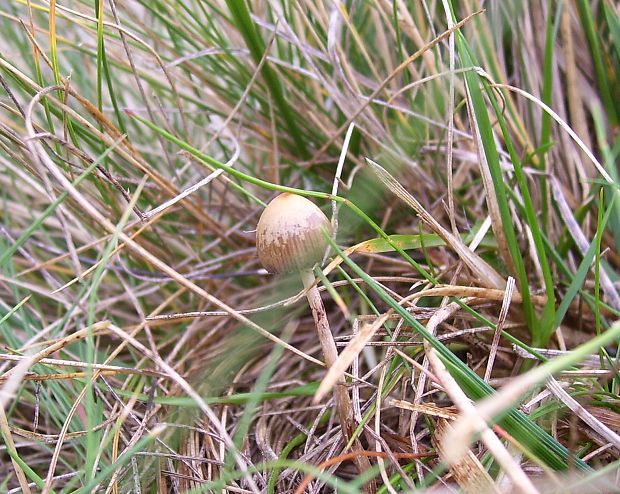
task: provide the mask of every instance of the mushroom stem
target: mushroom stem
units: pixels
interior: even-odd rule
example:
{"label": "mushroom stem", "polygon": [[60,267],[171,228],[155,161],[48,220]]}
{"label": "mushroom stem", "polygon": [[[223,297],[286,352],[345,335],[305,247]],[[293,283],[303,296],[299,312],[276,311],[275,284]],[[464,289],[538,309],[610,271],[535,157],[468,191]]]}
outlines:
{"label": "mushroom stem", "polygon": [[319,290],[315,285],[315,277],[311,269],[304,269],[299,272],[302,280],[318,333],[325,361],[328,367],[332,366],[338,357],[338,351],[332,334],[324,305],[323,305]]}
{"label": "mushroom stem", "polygon": [[[314,284],[315,278],[311,269],[301,269],[300,274],[316,326],[326,366],[331,367],[338,357],[338,352],[329,324],[326,311],[318,289]],[[353,413],[352,403],[347,390],[345,381],[342,377],[334,388],[334,398],[343,434],[346,442],[350,442],[357,426]],[[354,461],[360,473],[371,468],[370,460],[365,456],[357,455]],[[360,451],[364,449],[357,438],[352,442],[352,451]],[[368,491],[375,491],[372,484]]]}

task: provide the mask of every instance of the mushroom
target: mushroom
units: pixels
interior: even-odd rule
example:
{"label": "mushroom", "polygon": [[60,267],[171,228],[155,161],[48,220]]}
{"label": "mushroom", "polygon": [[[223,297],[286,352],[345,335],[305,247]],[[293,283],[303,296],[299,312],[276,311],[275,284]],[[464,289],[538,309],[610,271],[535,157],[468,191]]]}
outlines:
{"label": "mushroom", "polygon": [[299,271],[309,271],[321,258],[326,250],[327,244],[324,232],[331,233],[331,224],[323,212],[314,204],[304,197],[288,193],[282,193],[270,202],[263,212],[258,222],[256,235],[257,251],[259,259],[267,271],[275,274]]}
{"label": "mushroom", "polygon": [[[327,316],[315,279],[312,268],[324,255],[327,245],[327,237],[332,231],[331,224],[323,212],[314,204],[304,197],[289,193],[282,193],[270,202],[262,214],[257,225],[256,238],[257,253],[260,261],[267,271],[274,274],[299,272],[315,322],[325,362],[329,368],[336,361],[338,354]],[[351,401],[344,380],[342,378],[333,390],[336,406],[344,436],[347,442],[351,439],[356,428]],[[367,457],[358,454],[355,461],[360,472],[370,468],[370,463]],[[353,450],[359,451],[363,449],[356,439],[353,444]]]}
{"label": "mushroom", "polygon": [[260,261],[268,272],[275,274],[298,272],[306,290],[307,297],[317,328],[326,364],[331,367],[338,355],[336,347],[319,291],[314,282],[315,278],[311,268],[322,258],[327,246],[326,235],[331,233],[331,224],[323,212],[314,204],[304,197],[288,193],[282,193],[270,202],[263,212],[258,222],[256,236],[257,253]]}

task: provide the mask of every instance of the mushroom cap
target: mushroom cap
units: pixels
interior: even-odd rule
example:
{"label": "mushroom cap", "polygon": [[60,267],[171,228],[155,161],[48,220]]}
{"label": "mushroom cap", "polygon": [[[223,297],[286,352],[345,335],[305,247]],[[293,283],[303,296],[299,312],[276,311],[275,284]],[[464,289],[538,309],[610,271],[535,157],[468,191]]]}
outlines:
{"label": "mushroom cap", "polygon": [[332,229],[329,221],[325,214],[313,203],[304,197],[288,193],[282,193],[270,202],[263,212],[258,222],[256,234],[256,242],[258,257],[264,268],[271,273],[284,273],[302,270],[311,267],[323,257],[327,244],[323,230],[331,234]]}

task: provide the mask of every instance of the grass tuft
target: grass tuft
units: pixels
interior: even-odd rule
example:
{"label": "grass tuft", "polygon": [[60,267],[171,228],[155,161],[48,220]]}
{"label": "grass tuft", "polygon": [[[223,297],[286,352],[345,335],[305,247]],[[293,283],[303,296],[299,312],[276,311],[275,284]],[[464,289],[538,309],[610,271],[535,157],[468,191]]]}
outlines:
{"label": "grass tuft", "polygon": [[[0,468],[0,490],[12,493],[161,492],[395,492],[496,489],[535,492],[611,492],[618,489],[620,394],[620,292],[620,178],[620,12],[615,2],[582,0],[391,2],[87,0],[80,2],[14,2],[0,6]],[[269,276],[256,259],[254,230],[262,209],[280,191],[307,196],[331,216],[334,233],[324,264],[313,269],[339,355],[327,370],[298,275]],[[342,408],[334,407],[334,385]]]}

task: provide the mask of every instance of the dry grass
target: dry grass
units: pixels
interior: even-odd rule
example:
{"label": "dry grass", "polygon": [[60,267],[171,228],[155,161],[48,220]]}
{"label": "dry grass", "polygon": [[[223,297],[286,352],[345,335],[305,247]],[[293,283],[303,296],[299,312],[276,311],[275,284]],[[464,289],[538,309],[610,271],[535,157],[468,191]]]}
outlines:
{"label": "dry grass", "polygon": [[[33,3],[29,0],[0,6],[0,340],[0,490],[11,492],[414,492],[612,492],[619,488],[620,418],[618,351],[620,209],[617,157],[620,152],[620,13],[614,2],[498,1],[345,2],[112,0]],[[264,205],[281,190],[309,196],[333,219],[335,240],[317,280],[340,357],[326,370],[314,324],[298,277],[268,276],[256,259],[254,228]],[[333,388],[347,397],[350,445],[341,427],[345,410],[335,410]]]}

